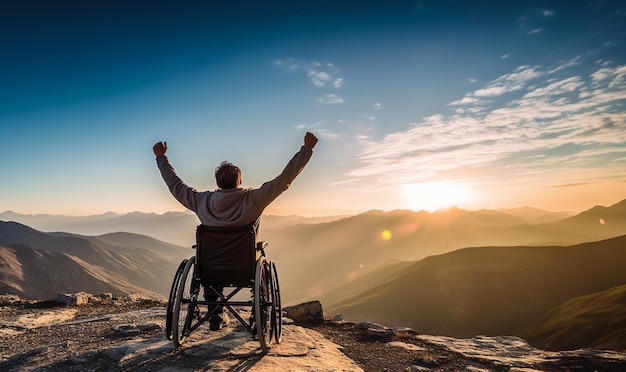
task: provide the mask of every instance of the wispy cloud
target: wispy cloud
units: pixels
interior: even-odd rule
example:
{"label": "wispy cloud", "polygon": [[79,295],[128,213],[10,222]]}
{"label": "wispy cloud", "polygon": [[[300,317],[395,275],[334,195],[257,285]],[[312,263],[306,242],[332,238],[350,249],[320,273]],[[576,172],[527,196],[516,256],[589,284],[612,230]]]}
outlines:
{"label": "wispy cloud", "polygon": [[488,85],[472,93],[470,97],[481,97],[498,96],[507,93],[523,89],[528,83],[530,81],[538,77],[542,74],[536,67],[524,66],[520,66],[513,72],[502,76],[489,83]]}
{"label": "wispy cloud", "polygon": [[623,109],[626,98],[626,65],[614,66],[604,63],[594,71],[580,74],[580,58],[574,58],[555,67],[521,66],[510,73],[501,76],[450,104],[454,109],[453,113],[433,115],[411,124],[407,130],[389,134],[380,142],[363,135],[356,138],[362,149],[359,154],[360,166],[348,174],[348,179],[358,183],[395,185],[418,182],[446,175],[472,175],[476,177],[487,172],[505,177],[519,177],[525,181],[584,170],[591,173],[600,168],[626,169],[626,114]]}
{"label": "wispy cloud", "polygon": [[326,95],[319,97],[318,97],[317,101],[324,104],[340,104],[344,102],[343,98],[336,94],[326,94]]}
{"label": "wispy cloud", "polygon": [[337,89],[342,87],[344,83],[343,78],[339,76],[340,72],[340,69],[332,63],[328,62],[308,61],[302,61],[292,58],[274,61],[275,66],[282,68],[288,71],[300,71],[304,72],[307,79],[315,86],[320,88],[327,87],[331,87]]}
{"label": "wispy cloud", "polygon": [[581,63],[581,56],[576,57],[569,60],[560,62],[557,66],[548,72],[548,74],[552,74],[564,69],[580,65]]}
{"label": "wispy cloud", "polygon": [[322,122],[316,122],[311,124],[297,124],[295,127],[296,129],[314,131],[316,135],[322,138],[332,140],[336,139],[340,137],[340,134],[334,133],[327,129],[322,127]]}

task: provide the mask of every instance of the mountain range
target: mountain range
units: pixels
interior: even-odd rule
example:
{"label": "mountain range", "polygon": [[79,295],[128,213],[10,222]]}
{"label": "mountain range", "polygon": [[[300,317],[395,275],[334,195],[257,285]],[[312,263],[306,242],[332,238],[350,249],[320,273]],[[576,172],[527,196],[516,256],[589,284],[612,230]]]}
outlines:
{"label": "mountain range", "polygon": [[[276,262],[287,294],[286,301],[297,302],[313,299],[370,272],[390,264],[402,261],[414,261],[468,247],[505,246],[531,246],[570,245],[616,237],[626,233],[626,200],[608,207],[595,207],[579,214],[555,221],[531,224],[528,219],[508,212],[488,210],[469,211],[460,209],[443,210],[434,213],[399,210],[389,212],[373,211],[327,223],[297,225],[278,230],[264,230],[263,236],[270,244],[267,252]],[[528,209],[521,209],[520,214],[528,217]]]}
{"label": "mountain range", "polygon": [[[120,214],[109,212],[103,214],[87,216],[74,216],[39,214],[22,214],[11,211],[0,212],[0,221],[12,221],[20,223],[41,231],[51,232],[58,231],[70,232],[83,235],[98,235],[115,232],[127,232],[150,236],[159,240],[180,246],[191,247],[195,242],[195,228],[200,222],[193,212],[169,212],[162,214],[135,212]],[[286,216],[264,215],[262,219],[262,226],[267,229],[281,229],[288,226],[304,223],[313,224],[333,221],[346,216],[305,217],[293,215]]]}
{"label": "mountain range", "polygon": [[[625,305],[626,272],[623,265],[626,260],[626,235],[606,240],[563,247],[550,246],[540,247],[485,247],[467,248],[431,257],[409,264],[391,266],[354,281],[321,297],[328,311],[342,313],[346,318],[361,321],[367,320],[397,326],[407,326],[425,333],[461,337],[473,337],[477,335],[517,335],[544,347],[556,346],[561,347],[626,347],[621,336],[626,332]],[[595,335],[580,335],[585,328],[593,328]],[[605,319],[601,332],[599,326],[598,319]],[[599,339],[612,333],[614,337],[609,340]],[[592,302],[601,297],[603,302]]]}
{"label": "mountain range", "polygon": [[[604,239],[623,234],[626,229],[626,200],[609,207],[598,206],[576,215],[549,212],[526,207],[506,210],[485,210],[469,211],[456,208],[434,212],[401,210],[385,212],[375,210],[348,217],[337,216],[314,218],[292,216],[262,216],[260,239],[269,241],[268,256],[276,261],[283,284],[284,303],[297,303],[316,298],[361,276],[395,262],[417,260],[471,246],[526,245],[566,245]],[[100,248],[106,248],[102,256],[115,262],[121,261],[107,252],[126,255],[152,252],[157,247],[176,247],[177,257],[191,256],[193,251],[146,237],[139,239],[137,234],[149,236],[153,238],[166,237],[166,241],[188,240],[182,247],[190,247],[194,242],[197,217],[187,212],[172,212],[161,215],[137,212],[120,215],[113,213],[84,217],[41,215],[23,215],[8,211],[0,214],[0,218],[25,224],[49,238],[56,237],[56,244],[23,238],[10,240],[5,239],[6,233],[0,234],[0,245],[19,244],[50,251],[60,244],[62,237],[86,240],[87,252]],[[178,258],[164,257],[168,271],[176,270]],[[63,253],[71,253],[76,251],[71,244],[63,247]],[[161,279],[159,293],[163,293],[168,280]],[[117,268],[112,263],[102,266],[108,270]],[[66,231],[66,233],[42,233],[48,231]],[[169,252],[166,248],[159,250],[160,255]],[[136,257],[139,263],[146,258]]]}
{"label": "mountain range", "polygon": [[[608,207],[597,206],[576,215],[548,212],[530,208],[468,211],[456,208],[434,212],[399,210],[387,212],[373,210],[356,216],[319,218],[263,216],[260,238],[271,243],[265,253],[278,264],[283,304],[287,305],[320,298],[329,312],[341,312],[351,320],[365,319],[391,325],[408,326],[423,332],[461,337],[509,334],[525,336],[541,347],[556,347],[576,338],[570,335],[580,329],[570,327],[596,315],[594,324],[587,323],[583,328],[597,331],[604,310],[619,319],[625,318],[614,309],[625,304],[618,288],[626,283],[626,278],[622,272],[626,225],[626,204],[625,200]],[[165,242],[137,231],[179,239],[193,239],[197,220],[193,214],[174,212],[159,215],[136,212],[124,215],[108,214],[83,218],[77,217],[21,214],[2,212],[0,219],[14,218],[8,222],[0,222],[0,292],[14,293],[26,298],[52,298],[60,292],[111,292],[118,295],[140,292],[152,297],[164,298],[169,291],[173,275],[181,260],[195,254],[189,247],[193,241],[182,246]],[[614,337],[603,341],[586,335],[581,342],[615,346]],[[69,232],[43,232],[42,225],[49,231],[63,231],[52,227],[66,226]],[[593,308],[586,296],[606,305]],[[568,315],[579,314],[576,322],[568,322]],[[23,222],[37,224],[37,230]],[[99,231],[92,235],[79,232]]]}
{"label": "mountain range", "polygon": [[74,292],[83,291],[93,293],[111,292],[115,295],[123,295],[133,293],[141,293],[153,298],[163,298],[167,296],[175,270],[182,259],[191,255],[193,251],[144,236],[126,233],[113,233],[95,237],[66,233],[45,233],[15,222],[0,222],[0,293],[13,293],[25,298],[51,299],[61,292]]}

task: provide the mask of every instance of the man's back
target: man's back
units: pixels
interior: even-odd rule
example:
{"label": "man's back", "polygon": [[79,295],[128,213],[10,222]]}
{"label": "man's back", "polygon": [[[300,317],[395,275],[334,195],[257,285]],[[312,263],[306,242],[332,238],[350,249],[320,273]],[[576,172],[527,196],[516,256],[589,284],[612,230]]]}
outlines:
{"label": "man's back", "polygon": [[164,180],[173,196],[183,205],[197,214],[202,224],[215,227],[248,225],[257,221],[266,207],[291,185],[293,181],[307,164],[313,153],[312,149],[317,144],[317,138],[308,131],[304,140],[304,144],[301,148],[292,158],[279,176],[257,188],[243,188],[239,187],[221,188],[214,191],[206,191],[200,192],[189,186],[178,176],[166,155],[167,145],[160,142],[153,147],[159,169]]}

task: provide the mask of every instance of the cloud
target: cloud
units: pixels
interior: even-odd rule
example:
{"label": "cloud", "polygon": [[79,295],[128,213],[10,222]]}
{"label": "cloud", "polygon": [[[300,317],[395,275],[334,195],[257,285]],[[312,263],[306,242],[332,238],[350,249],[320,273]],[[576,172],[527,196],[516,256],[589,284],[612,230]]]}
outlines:
{"label": "cloud", "polygon": [[307,74],[310,80],[313,84],[314,85],[318,87],[322,87],[326,86],[331,78],[331,77],[328,73],[324,72],[309,71]]}
{"label": "cloud", "polygon": [[554,96],[577,91],[585,91],[584,83],[581,78],[576,76],[577,77],[571,77],[558,81],[552,82],[546,86],[537,88],[525,94],[523,98],[530,98],[546,96]]}
{"label": "cloud", "polygon": [[338,95],[334,94],[327,94],[323,96],[318,98],[317,101],[324,104],[340,104],[344,102],[343,98]]}
{"label": "cloud", "polygon": [[541,28],[538,28],[531,30],[526,33],[530,35],[534,34],[537,34],[541,32],[542,30]]}
{"label": "cloud", "polygon": [[[436,114],[410,124],[407,130],[388,134],[380,141],[362,135],[355,139],[362,149],[358,155],[361,165],[347,174],[348,179],[358,184],[397,185],[419,182],[443,175],[472,175],[485,179],[487,174],[502,179],[519,178],[520,183],[543,180],[561,175],[564,183],[582,182],[574,177],[583,171],[589,174],[618,171],[626,166],[626,114],[623,103],[626,99],[626,65],[614,66],[604,64],[580,75],[580,59],[575,58],[552,68],[521,66],[514,71],[496,78],[482,87],[449,104],[456,109],[450,114]],[[559,76],[554,75],[553,71],[560,71]]]}
{"label": "cloud", "polygon": [[480,102],[480,99],[474,97],[470,97],[466,96],[459,100],[454,101],[449,104],[451,106],[463,105],[474,104]]}
{"label": "cloud", "polygon": [[375,103],[373,107],[375,111],[376,110],[382,110],[383,107],[381,103]]}
{"label": "cloud", "polygon": [[288,71],[294,72],[301,71],[305,72],[305,75],[313,85],[320,88],[329,87],[337,89],[342,87],[345,81],[339,75],[341,70],[334,65],[335,64],[328,62],[308,61],[302,61],[292,58],[275,61],[274,65]]}
{"label": "cloud", "polygon": [[580,65],[581,63],[581,56],[577,56],[577,57],[571,59],[567,61],[564,61],[558,64],[558,66],[549,71],[548,74],[553,74],[564,69]]}
{"label": "cloud", "polygon": [[520,66],[513,72],[502,76],[489,83],[485,87],[474,92],[472,96],[479,97],[486,97],[503,95],[503,94],[520,90],[524,88],[528,83],[530,81],[542,75],[542,74],[536,67],[524,66]]}
{"label": "cloud", "polygon": [[321,138],[333,140],[339,138],[341,135],[334,133],[327,129],[322,127],[322,122],[316,122],[312,124],[298,124],[294,127],[299,130],[306,130],[314,132],[317,136]]}

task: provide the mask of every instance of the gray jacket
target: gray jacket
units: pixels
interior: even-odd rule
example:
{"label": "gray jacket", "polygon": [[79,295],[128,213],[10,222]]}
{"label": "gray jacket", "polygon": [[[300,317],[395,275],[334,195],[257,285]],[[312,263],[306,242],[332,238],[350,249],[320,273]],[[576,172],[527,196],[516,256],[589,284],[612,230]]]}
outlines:
{"label": "gray jacket", "polygon": [[312,155],[312,149],[302,146],[289,162],[280,175],[270,181],[266,182],[259,188],[246,188],[218,189],[214,191],[206,191],[200,192],[189,186],[178,176],[166,155],[157,156],[156,161],[163,178],[173,196],[183,205],[196,213],[202,224],[216,227],[244,225],[257,222],[263,211],[268,205],[290,186],[291,182],[296,178],[308,162]]}

